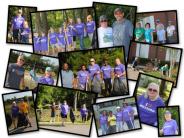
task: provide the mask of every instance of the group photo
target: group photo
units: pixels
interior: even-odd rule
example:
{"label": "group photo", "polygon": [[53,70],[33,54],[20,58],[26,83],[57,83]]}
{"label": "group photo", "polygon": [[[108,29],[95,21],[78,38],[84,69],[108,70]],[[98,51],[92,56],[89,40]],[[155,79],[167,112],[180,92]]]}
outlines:
{"label": "group photo", "polygon": [[128,69],[127,67],[128,74],[128,78],[131,80],[137,80],[138,75],[140,72],[155,76],[155,77],[159,77],[167,80],[170,81],[174,82],[174,87],[178,86],[177,85],[178,76],[179,72],[181,59],[182,53],[182,49],[165,46],[152,45],[135,42],[132,42],[130,47],[128,61]]}
{"label": "group photo", "polygon": [[96,37],[96,25],[94,20],[95,16],[93,8],[87,7],[89,8],[80,8],[61,10],[45,11],[33,12],[32,11],[31,16],[33,35],[33,43],[34,41],[33,48],[34,52],[37,53],[44,55],[48,55],[52,56],[57,57],[58,53],[61,52],[80,50],[91,49],[97,48]]}
{"label": "group photo", "polygon": [[7,66],[7,70],[5,78],[4,87],[7,88],[19,90],[36,90],[38,83],[46,84],[51,85],[56,85],[58,80],[59,72],[59,62],[57,58],[44,56],[35,54],[28,52],[11,49],[10,51],[9,58]]}
{"label": "group photo", "polygon": [[158,133],[159,137],[177,136],[181,136],[181,132],[180,119],[180,110],[179,106],[169,106],[165,107],[160,107],[156,110],[158,110]]}
{"label": "group photo", "polygon": [[90,134],[92,122],[92,115],[93,117],[92,108],[92,104],[95,103],[96,99],[96,94],[92,93],[83,92],[65,88],[53,86],[49,86],[44,84],[39,84],[38,89],[36,101],[36,105],[37,107],[36,112],[37,112],[39,128],[55,131],[68,133],[86,136],[89,136]]}
{"label": "group photo", "polygon": [[100,97],[119,96],[128,95],[129,92],[128,87],[126,68],[124,53],[124,47],[116,47],[112,48],[108,48],[92,50],[79,51],[64,53],[59,53],[60,69],[61,78],[62,84],[63,87],[77,89],[85,91],[91,91],[97,93],[99,98]]}
{"label": "group photo", "polygon": [[2,94],[3,103],[6,122],[8,133],[10,135],[23,133],[35,131],[38,131],[38,129],[36,113],[33,94],[32,91],[22,91],[20,92],[16,92],[4,94]]}
{"label": "group photo", "polygon": [[132,6],[106,3],[94,2],[93,1],[93,5],[95,10],[96,15],[97,31],[98,40],[99,48],[102,48],[116,46],[124,46],[125,48],[125,55],[127,58],[128,54],[128,53],[130,42],[133,38],[133,33],[135,20],[136,16],[137,8],[136,6]]}
{"label": "group photo", "polygon": [[109,135],[119,133],[124,133],[122,132],[137,130],[142,128],[139,119],[139,115],[137,109],[136,100],[134,97],[131,97],[127,98],[115,100],[114,100],[98,103],[93,105],[93,107],[95,119],[96,128],[98,137],[101,136]]}
{"label": "group photo", "polygon": [[171,11],[161,11],[153,12],[137,13],[136,20],[136,25],[134,33],[134,40],[138,42],[142,42],[150,44],[175,44],[179,43],[178,28],[177,15],[177,11],[175,10]]}
{"label": "group photo", "polygon": [[8,8],[8,13],[7,30],[7,36],[6,41],[7,43],[20,44],[32,44],[32,36],[31,27],[30,12],[34,12],[37,11],[37,7],[19,6],[13,5],[9,5]]}
{"label": "group photo", "polygon": [[166,80],[165,80],[144,74],[141,73],[137,81],[136,87],[134,91],[134,95],[137,99],[138,109],[141,123],[156,127],[158,126],[157,117],[157,107],[166,106],[167,106],[170,98],[171,92],[172,94],[173,83]]}

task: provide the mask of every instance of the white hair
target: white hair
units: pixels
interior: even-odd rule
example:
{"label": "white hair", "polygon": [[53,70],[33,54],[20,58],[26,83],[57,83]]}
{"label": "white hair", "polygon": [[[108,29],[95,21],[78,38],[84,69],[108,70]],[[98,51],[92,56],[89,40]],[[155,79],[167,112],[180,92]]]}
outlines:
{"label": "white hair", "polygon": [[150,97],[148,95],[148,90],[151,85],[157,86],[156,87],[157,91],[157,95],[153,100],[153,101],[157,100],[160,96],[159,95],[159,91],[160,87],[157,83],[151,82],[150,84],[149,82],[146,92],[144,94],[145,99],[146,98]]}

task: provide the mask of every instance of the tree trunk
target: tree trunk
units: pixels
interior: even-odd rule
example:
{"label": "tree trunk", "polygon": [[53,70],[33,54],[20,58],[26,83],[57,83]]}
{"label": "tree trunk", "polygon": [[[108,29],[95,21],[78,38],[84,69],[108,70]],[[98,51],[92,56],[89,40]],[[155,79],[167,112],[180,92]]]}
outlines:
{"label": "tree trunk", "polygon": [[35,13],[35,28],[37,33],[41,34],[41,25],[40,27],[41,24],[40,13]]}
{"label": "tree trunk", "polygon": [[41,19],[42,30],[47,36],[48,32],[48,28],[47,17],[47,13],[46,12],[42,12],[40,13]]}

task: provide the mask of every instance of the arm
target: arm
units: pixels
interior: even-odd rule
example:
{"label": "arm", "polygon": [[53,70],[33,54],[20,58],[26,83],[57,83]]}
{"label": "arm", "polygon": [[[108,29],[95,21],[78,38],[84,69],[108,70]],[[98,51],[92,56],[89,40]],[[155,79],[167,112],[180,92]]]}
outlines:
{"label": "arm", "polygon": [[23,76],[20,81],[20,88],[23,89],[25,88],[24,76]]}

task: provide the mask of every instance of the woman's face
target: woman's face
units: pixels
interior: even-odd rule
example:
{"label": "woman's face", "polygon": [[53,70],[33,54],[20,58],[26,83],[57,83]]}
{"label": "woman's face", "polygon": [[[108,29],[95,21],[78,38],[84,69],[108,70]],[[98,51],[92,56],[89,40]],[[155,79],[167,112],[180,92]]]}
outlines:
{"label": "woman's face", "polygon": [[79,17],[77,20],[77,23],[81,23],[81,19]]}
{"label": "woman's face", "polygon": [[63,66],[64,71],[65,70],[68,70],[68,64],[65,63]]}
{"label": "woman's face", "polygon": [[140,28],[141,26],[140,22],[139,24],[138,22],[136,25],[136,28]]}
{"label": "woman's face", "polygon": [[19,66],[23,66],[25,61],[22,57],[18,57],[17,62],[17,63]]}
{"label": "woman's face", "polygon": [[85,66],[82,66],[82,69],[83,71],[87,69],[86,68]]}
{"label": "woman's face", "polygon": [[158,86],[154,85],[150,85],[148,88],[148,97],[151,99],[157,98],[156,97],[158,94]]}
{"label": "woman's face", "polygon": [[120,60],[121,59],[116,59],[115,61],[117,66],[118,65],[121,63]]}
{"label": "woman's face", "polygon": [[108,26],[108,21],[107,20],[103,20],[100,22],[100,26],[103,28],[107,28]]}
{"label": "woman's face", "polygon": [[46,70],[45,75],[46,77],[50,77],[52,73],[53,72],[47,71]]}
{"label": "woman's face", "polygon": [[165,114],[165,117],[166,121],[172,120],[171,119],[171,114]]}
{"label": "woman's face", "polygon": [[103,115],[105,116],[106,115],[106,111],[103,111]]}

